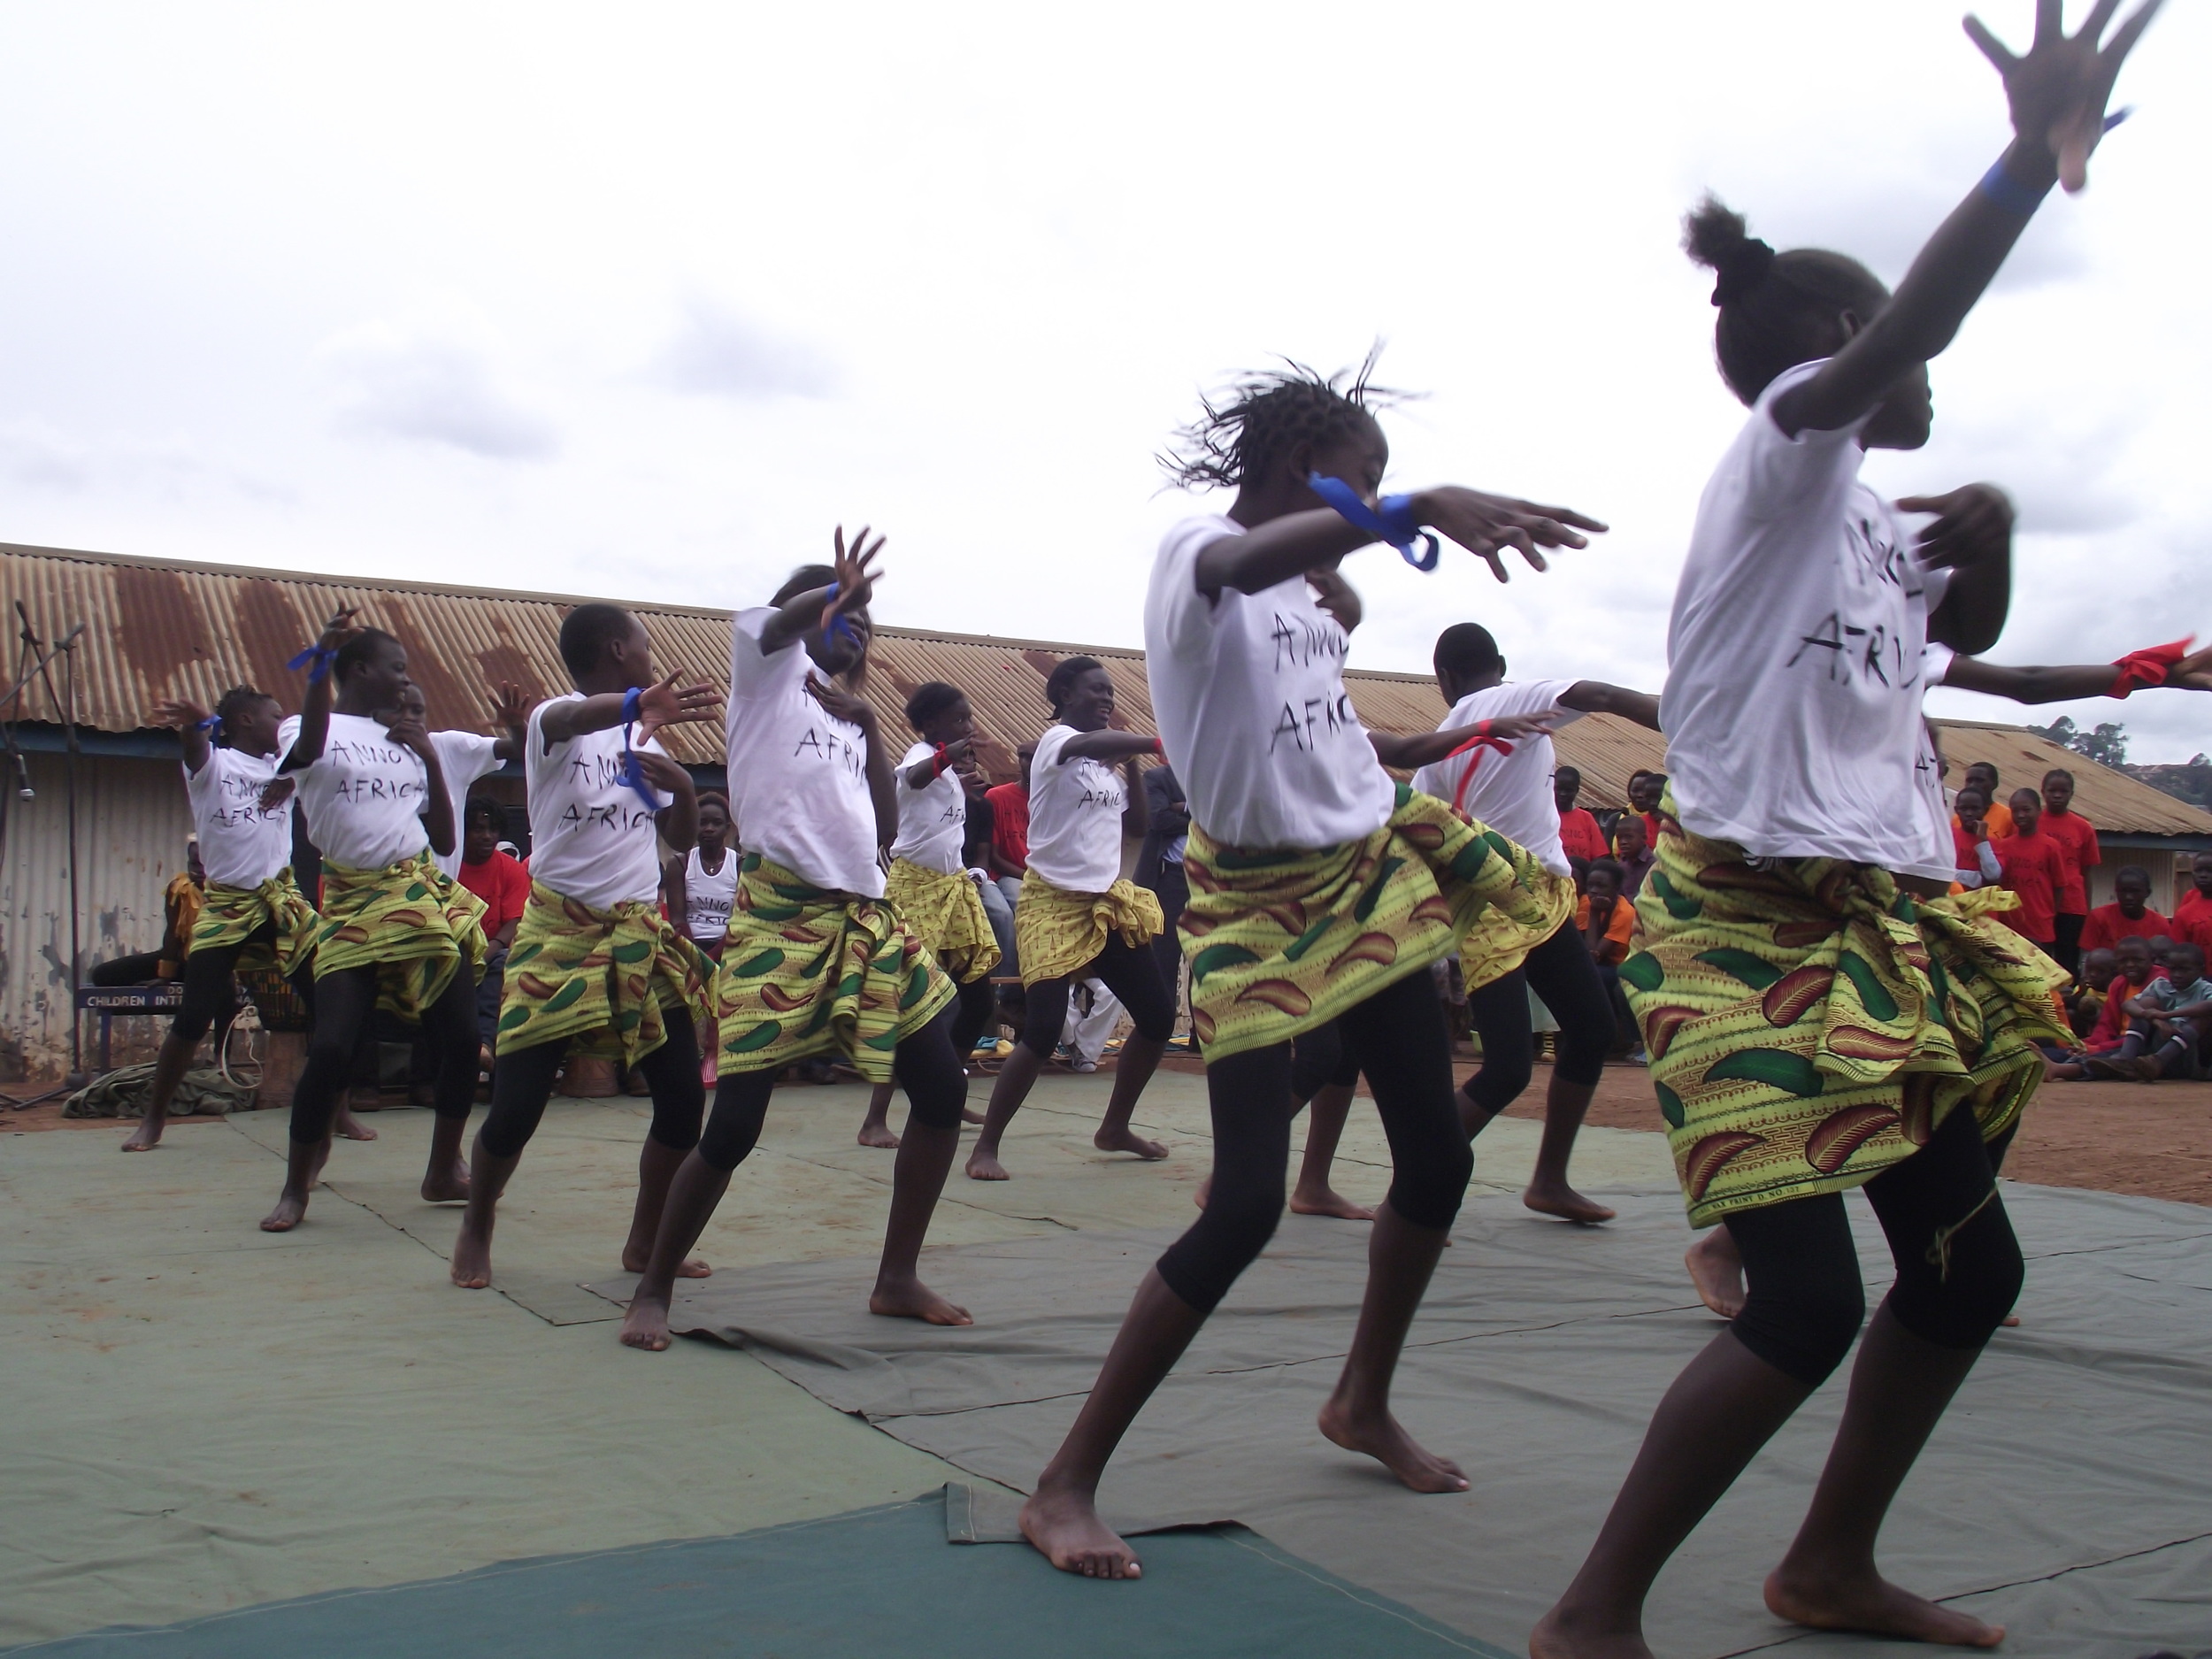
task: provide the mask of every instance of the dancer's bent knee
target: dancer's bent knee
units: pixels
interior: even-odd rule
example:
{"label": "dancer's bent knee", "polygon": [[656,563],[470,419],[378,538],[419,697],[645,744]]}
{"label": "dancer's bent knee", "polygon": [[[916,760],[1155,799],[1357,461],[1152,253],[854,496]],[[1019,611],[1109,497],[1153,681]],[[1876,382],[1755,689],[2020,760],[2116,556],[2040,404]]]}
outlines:
{"label": "dancer's bent knee", "polygon": [[1286,1188],[1280,1169],[1272,1179],[1232,1182],[1223,1179],[1218,1170],[1202,1216],[1159,1260],[1156,1269],[1173,1294],[1199,1312],[1210,1314],[1271,1239],[1286,1207]]}
{"label": "dancer's bent knee", "polygon": [[1455,1138],[1395,1170],[1387,1201],[1399,1216],[1413,1225],[1435,1231],[1448,1231],[1455,1220],[1471,1178],[1474,1159],[1471,1150],[1463,1139]]}
{"label": "dancer's bent knee", "polygon": [[695,1148],[702,1160],[724,1175],[733,1171],[756,1148],[774,1084],[774,1072],[764,1071],[725,1075],[719,1080],[711,1112]]}

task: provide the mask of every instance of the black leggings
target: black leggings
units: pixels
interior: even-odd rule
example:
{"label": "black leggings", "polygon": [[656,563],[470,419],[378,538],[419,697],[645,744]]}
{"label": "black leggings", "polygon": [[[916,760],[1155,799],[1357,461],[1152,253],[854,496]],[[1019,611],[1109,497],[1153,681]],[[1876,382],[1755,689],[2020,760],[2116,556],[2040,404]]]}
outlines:
{"label": "black leggings", "polygon": [[1294,1102],[1303,1105],[1326,1086],[1356,1087],[1362,1069],[1356,1047],[1345,1037],[1339,1021],[1333,1020],[1299,1034],[1292,1042],[1291,1090]]}
{"label": "black leggings", "polygon": [[[1214,1139],[1213,1178],[1206,1208],[1196,1223],[1166,1251],[1156,1266],[1174,1294],[1202,1313],[1210,1313],[1272,1235],[1284,1208],[1293,1103],[1293,1045],[1286,1041],[1208,1064],[1207,1079]],[[1455,1104],[1448,1035],[1430,974],[1424,969],[1398,980],[1339,1016],[1343,1035],[1356,1045],[1390,1146],[1394,1173],[1387,1201],[1401,1217],[1417,1226],[1441,1231],[1452,1225],[1471,1175],[1473,1158]]]}
{"label": "black leggings", "polygon": [[[233,946],[204,948],[191,953],[185,963],[182,1003],[170,1027],[170,1036],[195,1045],[217,1024],[227,1031],[237,1010],[234,969],[239,957],[253,944],[274,946],[277,936],[274,923],[265,922],[245,941]],[[311,1013],[315,1006],[312,970],[304,968],[289,976],[289,980]]]}
{"label": "black leggings", "polygon": [[[955,1010],[948,1008],[895,1048],[893,1077],[908,1095],[910,1122],[941,1129],[958,1130],[966,1100],[967,1080],[960,1057],[955,1054],[950,1034]],[[775,1069],[723,1075],[719,1079],[711,1112],[695,1148],[703,1161],[726,1175],[748,1156],[757,1142],[777,1075]]]}
{"label": "black leggings", "polygon": [[1105,947],[1090,964],[1069,975],[1027,987],[1021,1042],[1041,1059],[1050,1059],[1061,1041],[1073,982],[1095,976],[1117,996],[1131,1017],[1140,1037],[1164,1043],[1173,1034],[1175,999],[1161,972],[1150,942],[1134,947],[1123,943],[1118,933],[1110,933]]}
{"label": "black leggings", "polygon": [[994,1020],[996,1005],[995,992],[987,974],[958,985],[949,1038],[956,1058],[964,1067],[985,1028]]}
{"label": "black leggings", "polygon": [[[1897,1274],[1886,1302],[1899,1325],[1931,1344],[1964,1351],[1981,1348],[2015,1304],[2024,1277],[2020,1249],[1995,1185],[1995,1169],[2010,1135],[1985,1145],[1969,1104],[1955,1106],[1924,1147],[1864,1183],[1863,1190],[1889,1243]],[[1823,1194],[1734,1213],[1725,1222],[1744,1263],[1749,1296],[1730,1330],[1753,1354],[1801,1382],[1816,1386],[1839,1366],[1858,1333],[1865,1310],[1858,1257],[1841,1194]]]}
{"label": "black leggings", "polygon": [[[290,1124],[290,1139],[303,1144],[319,1141],[326,1133],[351,1070],[359,1041],[376,1015],[379,967],[372,963],[320,977],[316,983],[316,1018],[305,1064],[295,1089]],[[437,1057],[434,1106],[438,1117],[466,1119],[472,1106],[480,1067],[472,969],[464,961],[437,1001],[422,1011],[421,1025]]]}
{"label": "black leggings", "polygon": [[1483,1065],[1465,1087],[1469,1098],[1489,1117],[1496,1115],[1525,1091],[1532,1075],[1534,1044],[1527,991],[1533,990],[1559,1023],[1555,1076],[1572,1084],[1595,1085],[1616,1033],[1616,1021],[1608,995],[1579,931],[1564,923],[1551,937],[1531,951],[1520,967],[1467,993],[1471,1021],[1482,1043]]}
{"label": "black leggings", "polygon": [[[699,1141],[706,1102],[695,1030],[689,1010],[680,1004],[663,1008],[666,1041],[638,1063],[649,1084],[653,1110],[649,1137],[679,1151],[688,1150]],[[536,1130],[549,1099],[556,1075],[571,1046],[571,1039],[563,1038],[501,1056],[494,1071],[491,1108],[480,1132],[482,1145],[492,1156],[503,1159],[518,1156]]]}

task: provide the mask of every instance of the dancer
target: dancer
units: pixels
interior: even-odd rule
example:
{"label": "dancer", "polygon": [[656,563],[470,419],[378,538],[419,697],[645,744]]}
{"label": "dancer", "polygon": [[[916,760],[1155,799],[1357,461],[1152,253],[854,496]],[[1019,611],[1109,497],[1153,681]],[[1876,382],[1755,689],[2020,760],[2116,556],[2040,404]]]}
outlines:
{"label": "dancer", "polygon": [[[975,881],[964,864],[968,803],[982,795],[982,778],[973,756],[974,718],[966,695],[944,681],[929,681],[916,688],[906,703],[906,718],[921,740],[908,749],[896,774],[899,831],[893,845],[885,896],[956,986],[957,1009],[949,1031],[953,1051],[964,1068],[996,1006],[990,977],[1001,954]],[[860,1145],[896,1150],[901,1141],[887,1123],[893,1083],[887,1078],[876,1083],[857,1139]]]}
{"label": "dancer", "polygon": [[696,792],[696,837],[691,849],[669,860],[662,872],[662,888],[669,918],[677,930],[715,963],[719,963],[735,902],[738,864],[729,847],[731,824],[726,794],[710,788]]}
{"label": "dancer", "polygon": [[834,565],[801,567],[766,606],[738,612],[733,622],[731,693],[726,720],[728,772],[744,842],[735,910],[712,1002],[720,1033],[719,1080],[708,1126],[674,1179],[649,1262],[633,1296],[620,1340],[643,1349],[665,1349],[674,1279],[742,1161],[757,1144],[779,1071],[809,1056],[836,1054],[872,1083],[894,1077],[910,1099],[871,1312],[949,1325],[971,1324],[969,1314],[928,1288],[917,1274],[918,1256],[957,1147],[967,1079],[950,1040],[956,987],[885,896],[879,853],[898,833],[897,784],[875,710],[856,691],[867,671],[873,560],[883,544],[864,529],[849,546],[837,530]]}
{"label": "dancer", "polygon": [[[1523,1093],[1532,1076],[1534,1042],[1528,995],[1533,990],[1559,1023],[1555,1061],[1548,1090],[1544,1133],[1524,1203],[1532,1210],[1586,1225],[1609,1221],[1616,1212],[1577,1193],[1567,1179],[1567,1164],[1617,1032],[1610,999],[1573,918],[1577,895],[1553,784],[1556,758],[1550,736],[1539,734],[1507,748],[1477,747],[1416,772],[1412,783],[1527,849],[1544,866],[1540,882],[1549,923],[1532,936],[1519,932],[1502,912],[1487,911],[1460,949],[1471,1023],[1481,1041],[1484,1063],[1461,1091],[1460,1116],[1471,1139]],[[1505,661],[1489,631],[1475,623],[1461,623],[1444,629],[1434,646],[1432,668],[1450,710],[1440,730],[1463,733],[1507,716],[1535,717],[1558,726],[1592,713],[1612,714],[1654,730],[1660,728],[1657,698],[1595,680],[1541,680],[1508,684]]]}
{"label": "dancer", "polygon": [[428,854],[456,845],[457,828],[434,744],[418,719],[373,718],[373,710],[397,710],[409,682],[406,649],[388,633],[354,626],[354,607],[340,607],[315,646],[303,713],[282,723],[280,772],[296,779],[298,804],[324,860],[320,925],[315,933],[316,1016],[306,1062],[294,1092],[286,1179],[278,1205],[260,1225],[265,1231],[287,1232],[298,1225],[327,1151],[332,1119],[361,1037],[379,1006],[421,1025],[436,1054],[435,1121],[421,1195],[429,1202],[453,1202],[468,1196],[461,1144],[477,1081],[479,1056],[473,993],[486,950],[480,901],[439,872]]}
{"label": "dancer", "polygon": [[2050,993],[2064,974],[1990,920],[1987,890],[1945,898],[1955,858],[1919,783],[1923,641],[1930,636],[1962,652],[1985,649],[2002,627],[2010,582],[2009,515],[1993,524],[1981,489],[1901,505],[1939,514],[1915,550],[1857,475],[1867,447],[1918,449],[1932,426],[1926,360],[1947,346],[2056,176],[2079,188],[2117,65],[2157,5],[2150,0],[2097,52],[2115,5],[2099,4],[2082,35],[2065,40],[2050,0],[2027,56],[2016,58],[1970,19],[1968,28],[2002,72],[2018,138],[1917,257],[1893,297],[1857,262],[1825,250],[1775,253],[1710,199],[1689,217],[1686,246],[1717,273],[1717,349],[1724,379],[1753,412],[1706,489],[1675,603],[1663,705],[1673,773],[1656,871],[1639,905],[1645,948],[1624,965],[1694,1225],[1724,1217],[1748,1267],[1749,1303],[1669,1390],[1587,1561],[1530,1640],[1536,1659],[1646,1659],[1641,1605],[1660,1569],[1769,1439],[1842,1362],[1863,1317],[1859,1267],[1841,1193],[1862,1186],[1891,1246],[1898,1276],[1863,1340],[1836,1440],[1804,1525],[1764,1589],[1776,1616],[1806,1625],[1987,1647],[2002,1632],[1885,1580],[1875,1565],[1875,1539],[1897,1487],[2021,1287],[2022,1259],[1993,1175],[1990,1144],[2007,1136],[2043,1075],[2038,1041],[2065,1039]]}
{"label": "dancer", "polygon": [[1353,708],[1341,675],[1347,639],[1306,579],[1383,535],[1408,548],[1428,525],[1502,569],[1502,549],[1517,548],[1540,570],[1536,544],[1583,546],[1579,516],[1448,487],[1374,503],[1388,453],[1364,372],[1348,385],[1297,369],[1249,379],[1186,432],[1187,452],[1171,462],[1179,482],[1236,488],[1229,511],[1188,518],[1168,532],[1156,560],[1145,610],[1152,703],[1193,815],[1185,861],[1192,895],[1180,933],[1192,964],[1194,1024],[1205,1054],[1216,1162],[1204,1214],[1146,1275],[1095,1385],[1021,1514],[1023,1532],[1058,1568],[1104,1578],[1138,1577],[1136,1554],[1097,1517],[1095,1486],[1119,1439],[1211,1311],[1271,1236],[1283,1210],[1294,1039],[1334,1019],[1356,1044],[1393,1149],[1394,1179],[1373,1225],[1367,1293],[1341,1379],[1320,1416],[1320,1431],[1339,1446],[1373,1456],[1417,1492],[1464,1490],[1458,1467],[1417,1445],[1391,1414],[1387,1393],[1401,1347],[1465,1191],[1473,1160],[1455,1107],[1448,1038],[1429,972],[1486,903],[1507,909],[1532,926],[1545,913],[1530,887],[1540,866],[1518,847],[1389,779]]}
{"label": "dancer", "polygon": [[260,794],[275,774],[282,710],[274,699],[246,685],[227,691],[212,713],[186,700],[169,700],[155,707],[153,723],[180,729],[187,790],[207,882],[183,967],[183,1001],[157,1058],[145,1117],[122,1145],[124,1151],[145,1151],[158,1146],[174,1094],[204,1035],[219,1021],[226,1031],[235,1004],[235,969],[273,965],[288,976],[312,1007],[312,983],[307,971],[317,916],[292,877],[292,808],[288,801],[264,810]]}
{"label": "dancer", "polygon": [[1112,678],[1095,658],[1079,656],[1057,663],[1044,687],[1056,720],[1039,741],[1030,769],[1027,867],[1016,911],[1017,953],[1025,996],[1022,1033],[995,1079],[981,1132],[964,1169],[969,1179],[1009,1179],[1000,1156],[1002,1138],[1062,1037],[1072,982],[1094,976],[1121,1001],[1136,1027],[1120,1051],[1107,1110],[1093,1140],[1099,1150],[1128,1152],[1145,1161],[1165,1158],[1168,1148],[1137,1135],[1128,1126],[1137,1102],[1174,1032],[1175,1000],[1149,944],[1164,926],[1157,899],[1119,875],[1123,837],[1144,838],[1149,824],[1147,796],[1136,764],[1139,756],[1160,753],[1159,741],[1110,728],[1115,697]]}
{"label": "dancer", "polygon": [[[631,612],[609,603],[579,604],[562,621],[558,647],[574,689],[540,704],[527,717],[525,748],[532,841],[531,890],[509,959],[499,1021],[491,1109],[472,1148],[467,1206],[450,1261],[451,1281],[465,1289],[488,1286],[496,1204],[541,1118],[563,1062],[582,1052],[644,1072],[652,1102],[630,1231],[621,1256],[625,1271],[642,1271],[656,1238],[670,1179],[699,1136],[705,1100],[696,1036],[714,967],[696,944],[659,912],[656,840],[688,853],[700,816],[689,775],[655,739],[664,726],[716,718],[722,701],[711,686],[656,679],[649,634]],[[678,1271],[703,1278],[706,1264],[687,1260]]]}

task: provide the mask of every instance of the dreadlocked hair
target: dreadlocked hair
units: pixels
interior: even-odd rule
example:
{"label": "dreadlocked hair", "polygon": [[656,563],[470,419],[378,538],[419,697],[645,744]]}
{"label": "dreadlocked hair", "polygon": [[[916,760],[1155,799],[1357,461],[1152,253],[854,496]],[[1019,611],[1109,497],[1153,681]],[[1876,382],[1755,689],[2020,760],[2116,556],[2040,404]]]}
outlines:
{"label": "dreadlocked hair", "polygon": [[1091,671],[1102,669],[1103,665],[1094,657],[1077,656],[1061,660],[1048,677],[1044,692],[1056,718],[1060,716],[1064,703],[1078,680]]}
{"label": "dreadlocked hair", "polygon": [[1202,417],[1178,430],[1169,449],[1156,457],[1175,484],[1187,488],[1233,488],[1266,473],[1301,444],[1326,445],[1357,429],[1378,411],[1405,401],[1414,395],[1374,385],[1370,380],[1381,348],[1379,342],[1356,368],[1325,376],[1308,365],[1286,358],[1282,370],[1246,375],[1217,400],[1201,396]]}
{"label": "dreadlocked hair", "polygon": [[1764,241],[1749,236],[1745,218],[1709,194],[1684,219],[1683,248],[1694,262],[1714,270],[1717,279],[1710,303],[1720,311],[1716,326],[1716,352],[1724,379],[1744,403],[1752,405],[1770,382],[1791,366],[1830,355],[1836,348],[1838,318],[1847,309],[1867,322],[1890,297],[1887,288],[1864,265],[1843,254],[1813,248],[1778,252]]}

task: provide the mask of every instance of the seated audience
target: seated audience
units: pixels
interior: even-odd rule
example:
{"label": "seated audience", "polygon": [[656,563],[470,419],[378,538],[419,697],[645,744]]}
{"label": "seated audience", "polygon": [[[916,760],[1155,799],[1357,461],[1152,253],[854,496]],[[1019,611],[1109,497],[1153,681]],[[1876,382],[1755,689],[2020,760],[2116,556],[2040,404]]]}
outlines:
{"label": "seated audience", "polygon": [[2212,1028],[2212,982],[2204,979],[2205,953],[2193,943],[2177,942],[2170,952],[2171,977],[2154,979],[2123,1004],[2130,1026],[2117,1050],[2108,1057],[2093,1058],[2087,1064],[2092,1074],[2124,1077],[2144,1082],[2198,1076]]}

